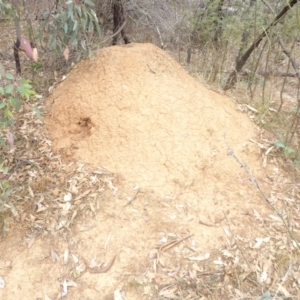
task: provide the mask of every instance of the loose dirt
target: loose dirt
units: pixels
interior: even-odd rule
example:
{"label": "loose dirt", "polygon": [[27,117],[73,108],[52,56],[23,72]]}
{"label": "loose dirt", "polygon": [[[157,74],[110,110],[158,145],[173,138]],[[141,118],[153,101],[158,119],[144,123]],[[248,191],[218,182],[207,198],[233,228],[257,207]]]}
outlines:
{"label": "loose dirt", "polygon": [[[126,285],[149,267],[149,253],[160,240],[167,241],[175,237],[183,237],[193,234],[188,240],[201,254],[225,246],[228,236],[223,232],[226,225],[233,234],[253,239],[259,232],[252,213],[254,209],[262,215],[271,211],[246,171],[234,157],[238,158],[262,184],[267,195],[270,187],[263,183],[268,173],[262,166],[259,147],[248,140],[257,138],[258,129],[245,114],[240,113],[229,98],[212,91],[188,75],[186,71],[165,52],[149,44],[131,44],[133,45],[109,47],[97,52],[93,57],[79,63],[46,101],[48,112],[45,122],[56,153],[60,153],[65,161],[75,160],[84,163],[95,172],[101,172],[115,178],[109,182],[110,192],[102,193],[99,210],[90,218],[79,216],[75,225],[64,238],[40,239],[28,250],[23,244],[22,252],[16,245],[16,238],[11,240],[2,263],[14,261],[12,268],[7,271],[6,281],[18,280],[20,276],[27,279],[21,287],[12,285],[0,293],[2,299],[24,299],[23,293],[27,293],[26,299],[55,295],[61,288],[58,283],[75,275],[62,264],[64,249],[79,257],[83,257],[90,262],[94,256],[98,262],[109,262],[116,255],[116,261],[106,274],[92,274],[85,272],[78,278],[72,280],[78,285],[70,289],[66,299],[113,299],[113,292],[116,288],[125,289],[128,299],[142,299],[142,291]],[[60,258],[60,263],[55,264],[49,263],[51,246],[55,248]],[[44,273],[51,274],[49,283],[45,281]],[[14,259],[12,251],[17,255]]]}

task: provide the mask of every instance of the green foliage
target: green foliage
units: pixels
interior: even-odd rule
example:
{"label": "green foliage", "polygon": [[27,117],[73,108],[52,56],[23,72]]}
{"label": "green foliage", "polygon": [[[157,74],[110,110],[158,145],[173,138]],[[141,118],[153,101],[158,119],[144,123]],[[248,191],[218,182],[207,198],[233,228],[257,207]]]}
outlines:
{"label": "green foliage", "polygon": [[220,9],[219,5],[221,4],[222,0],[216,0],[208,3],[206,7],[203,7],[194,14],[190,19],[194,29],[193,34],[193,38],[200,42],[204,43],[214,38],[218,30],[223,27],[222,20],[220,13]]}
{"label": "green foliage", "polygon": [[7,203],[8,198],[12,191],[10,186],[8,182],[6,181],[0,181],[0,222],[1,228],[3,231],[7,231],[9,230],[6,225],[4,219],[5,221],[5,215],[8,213],[9,209]]}
{"label": "green foliage", "polygon": [[284,156],[287,158],[291,158],[292,156],[295,152],[295,150],[286,143],[284,136],[280,135],[279,138],[280,139],[273,144],[278,148],[283,151]]}
{"label": "green foliage", "polygon": [[[36,94],[32,87],[28,81],[23,79],[16,79],[11,73],[6,73],[3,82],[5,83],[2,85],[0,85],[0,130],[4,128],[9,127],[13,125],[14,119],[13,115],[20,110],[22,104],[21,99],[29,99],[31,96]],[[0,75],[0,79],[2,79],[3,75]]]}
{"label": "green foliage", "polygon": [[[5,207],[5,203],[11,193],[11,188],[8,182],[4,180],[5,181],[0,181],[0,214],[6,212],[7,208]],[[7,167],[3,167],[3,159],[0,158],[0,173],[6,174],[8,173],[8,169]]]}
{"label": "green foliage", "polygon": [[0,212],[2,212],[4,208],[2,206],[7,200],[9,195],[11,194],[11,190],[10,185],[8,182],[9,181],[1,181],[0,184]]}
{"label": "green foliage", "polygon": [[46,10],[43,14],[44,21],[39,25],[37,38],[48,48],[58,52],[62,53],[67,46],[71,46],[73,49],[90,50],[93,34],[96,31],[100,37],[101,31],[96,13],[93,7],[95,6],[92,0],[84,1],[84,4],[76,4],[69,0],[67,2],[60,5],[54,14],[51,12]]}
{"label": "green foliage", "polygon": [[262,296],[256,297],[256,300],[271,300],[271,295],[270,291],[266,291],[268,292],[265,292]]}
{"label": "green foliage", "polygon": [[4,16],[11,15],[12,13],[12,7],[11,3],[10,3],[7,1],[0,0],[0,17],[1,15]]}
{"label": "green foliage", "polygon": [[[2,135],[3,134],[3,130],[9,127],[13,127],[15,116],[20,109],[22,105],[22,99],[29,99],[31,96],[36,94],[31,85],[27,80],[21,79],[16,79],[13,75],[9,73],[5,73],[3,77],[3,71],[0,74],[0,139],[0,144],[2,147],[5,146],[5,141]],[[9,196],[11,193],[11,187],[7,181],[0,181],[0,215],[6,212],[7,208],[5,205]],[[0,157],[0,173],[7,174],[9,169],[3,165],[4,160]]]}

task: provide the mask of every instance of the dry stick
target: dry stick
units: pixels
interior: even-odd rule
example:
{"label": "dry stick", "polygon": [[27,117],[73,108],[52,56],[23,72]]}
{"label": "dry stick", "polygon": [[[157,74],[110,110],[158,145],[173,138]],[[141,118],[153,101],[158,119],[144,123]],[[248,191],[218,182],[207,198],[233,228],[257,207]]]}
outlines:
{"label": "dry stick", "polygon": [[177,240],[173,241],[170,242],[164,245],[159,248],[160,251],[164,251],[168,250],[178,244],[184,240],[189,238],[190,237],[194,235],[192,234],[191,234],[187,236]]}
{"label": "dry stick", "polygon": [[[226,132],[224,135],[224,139],[228,149],[227,154],[228,156],[232,156],[240,165],[242,167],[245,169],[251,181],[257,188],[263,197],[266,201],[277,214],[280,218],[287,229],[291,237],[296,240],[293,235],[288,225],[281,214],[271,202],[264,192],[261,188],[257,180],[251,172],[246,164],[242,163],[239,159],[235,154],[227,141],[226,136]],[[299,248],[298,242],[297,245]]]}

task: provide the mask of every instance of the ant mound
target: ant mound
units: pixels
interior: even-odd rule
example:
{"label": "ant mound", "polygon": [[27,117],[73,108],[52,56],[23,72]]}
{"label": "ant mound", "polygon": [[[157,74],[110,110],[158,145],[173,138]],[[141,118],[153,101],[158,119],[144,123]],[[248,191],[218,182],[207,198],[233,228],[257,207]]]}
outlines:
{"label": "ant mound", "polygon": [[93,57],[79,63],[46,101],[51,105],[46,121],[47,127],[53,139],[53,148],[67,156],[88,164],[98,170],[104,167],[107,171],[118,174],[132,188],[137,185],[143,190],[173,200],[188,201],[189,205],[194,205],[214,213],[217,206],[223,209],[235,210],[239,207],[244,209],[255,202],[262,205],[263,201],[245,169],[237,161],[235,157],[247,165],[256,178],[266,177],[260,165],[259,148],[248,140],[255,137],[257,129],[247,116],[239,112],[229,98],[211,91],[191,77],[178,63],[162,50],[150,44],[130,44],[132,45],[110,47],[98,51]]}

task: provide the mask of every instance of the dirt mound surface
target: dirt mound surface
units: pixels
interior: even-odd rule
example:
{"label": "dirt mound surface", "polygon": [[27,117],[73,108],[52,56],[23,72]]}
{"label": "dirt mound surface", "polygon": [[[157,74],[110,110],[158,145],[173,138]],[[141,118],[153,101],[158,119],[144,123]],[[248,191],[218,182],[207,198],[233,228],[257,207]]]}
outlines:
{"label": "dirt mound surface", "polygon": [[246,172],[228,153],[228,146],[232,148],[236,156],[245,162],[258,178],[265,176],[261,169],[258,156],[258,147],[249,142],[249,138],[255,138],[256,127],[246,116],[239,112],[228,98],[211,91],[188,75],[184,69],[165,52],[150,44],[132,44],[134,45],[112,47],[101,50],[93,57],[78,64],[68,77],[55,91],[48,100],[51,105],[51,113],[46,120],[47,126],[54,140],[54,148],[67,156],[89,164],[98,169],[104,167],[109,171],[121,175],[125,180],[127,187],[139,186],[143,191],[151,192],[171,202],[188,206],[196,214],[217,222],[223,219],[225,209],[236,223],[240,225],[244,212],[256,205],[265,205]]}
{"label": "dirt mound surface", "polygon": [[227,154],[229,144],[237,155],[246,162],[256,174],[260,173],[257,155],[258,148],[248,143],[249,138],[255,137],[255,127],[246,116],[238,112],[229,99],[209,90],[188,75],[182,67],[163,51],[150,44],[134,44],[127,46],[106,48],[100,51],[91,59],[81,62],[51,96],[48,103],[53,103],[47,124],[54,141],[55,149],[64,151],[66,155],[90,164],[97,168],[103,167],[112,172],[120,174],[132,186],[139,185],[142,189],[151,190],[165,197],[176,199],[187,200],[198,207],[205,207],[205,216],[215,212],[215,206],[227,207],[235,210],[239,206],[245,208],[246,203],[253,201],[257,192],[249,184],[247,176],[234,159]]}

